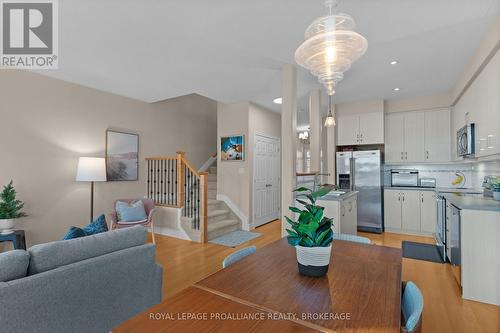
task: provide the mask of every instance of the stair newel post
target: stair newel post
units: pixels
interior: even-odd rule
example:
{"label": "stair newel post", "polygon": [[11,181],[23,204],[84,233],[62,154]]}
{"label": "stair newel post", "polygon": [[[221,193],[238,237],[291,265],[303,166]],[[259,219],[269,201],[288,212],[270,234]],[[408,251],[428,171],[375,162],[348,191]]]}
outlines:
{"label": "stair newel post", "polygon": [[176,158],[177,166],[177,206],[181,208],[184,204],[185,192],[185,186],[184,181],[185,177],[184,172],[183,161],[185,157],[185,152],[183,151],[178,151],[177,154]]}
{"label": "stair newel post", "polygon": [[199,209],[200,215],[200,219],[201,239],[202,243],[208,242],[208,232],[207,228],[208,220],[208,172],[201,172],[199,181],[200,183],[200,205]]}

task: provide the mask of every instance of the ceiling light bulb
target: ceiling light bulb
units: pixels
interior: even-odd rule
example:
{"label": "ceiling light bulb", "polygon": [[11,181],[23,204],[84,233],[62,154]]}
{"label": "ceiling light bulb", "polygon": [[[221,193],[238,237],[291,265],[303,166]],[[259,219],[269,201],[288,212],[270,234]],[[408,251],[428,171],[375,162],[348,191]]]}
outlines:
{"label": "ceiling light bulb", "polygon": [[282,102],[282,98],[280,97],[278,98],[276,98],[272,101],[276,104],[280,104],[281,106]]}
{"label": "ceiling light bulb", "polygon": [[334,47],[335,46],[331,46],[326,48],[326,60],[329,64],[330,63],[334,62],[336,55],[336,51]]}
{"label": "ceiling light bulb", "polygon": [[390,62],[391,65],[395,65],[399,63],[398,62],[397,60],[394,60]]}
{"label": "ceiling light bulb", "polygon": [[397,92],[398,90],[399,92],[400,88],[394,88],[393,90]]}

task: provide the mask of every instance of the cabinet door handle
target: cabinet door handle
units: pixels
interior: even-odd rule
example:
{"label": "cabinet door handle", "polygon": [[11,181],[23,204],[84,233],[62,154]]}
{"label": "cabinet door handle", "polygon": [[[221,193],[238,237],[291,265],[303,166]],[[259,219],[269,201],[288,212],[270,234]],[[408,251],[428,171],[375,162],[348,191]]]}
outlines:
{"label": "cabinet door handle", "polygon": [[407,152],[405,152],[405,160],[407,160]]}
{"label": "cabinet door handle", "polygon": [[401,201],[401,193],[398,193],[398,201]]}
{"label": "cabinet door handle", "polygon": [[428,161],[429,157],[429,151],[426,151],[426,158]]}
{"label": "cabinet door handle", "polygon": [[421,201],[423,204],[424,200],[424,197],[422,193],[421,197]]}
{"label": "cabinet door handle", "polygon": [[401,153],[401,160],[405,159],[404,158],[403,156],[404,156],[402,151]]}
{"label": "cabinet door handle", "polygon": [[405,196],[403,192],[402,199],[403,203],[405,200]]}

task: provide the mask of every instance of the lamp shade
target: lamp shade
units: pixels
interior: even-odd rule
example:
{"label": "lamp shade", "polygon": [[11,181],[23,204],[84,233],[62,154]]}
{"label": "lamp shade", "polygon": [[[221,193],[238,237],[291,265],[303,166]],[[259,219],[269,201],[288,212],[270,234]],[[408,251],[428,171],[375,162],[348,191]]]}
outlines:
{"label": "lamp shade", "polygon": [[79,159],[76,178],[76,181],[88,182],[93,181],[106,181],[106,175],[105,158],[81,157]]}

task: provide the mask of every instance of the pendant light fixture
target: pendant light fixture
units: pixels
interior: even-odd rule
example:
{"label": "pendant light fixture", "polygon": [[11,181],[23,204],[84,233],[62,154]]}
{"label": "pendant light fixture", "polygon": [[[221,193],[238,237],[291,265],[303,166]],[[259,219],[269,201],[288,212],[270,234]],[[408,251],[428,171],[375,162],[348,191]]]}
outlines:
{"label": "pendant light fixture", "polygon": [[329,95],[328,98],[329,105],[328,106],[328,114],[325,120],[324,126],[327,127],[335,126],[336,124],[332,109],[332,95]]}
{"label": "pendant light fixture", "polygon": [[335,87],[344,78],[344,73],[350,68],[352,63],[361,57],[366,51],[368,44],[366,38],[354,31],[355,23],[352,17],[346,14],[337,13],[337,8],[339,0],[326,0],[325,5],[329,11],[328,15],[319,18],[312,22],[305,32],[305,40],[298,48],[295,53],[295,61],[301,66],[309,70],[326,89],[329,96],[329,112],[324,126],[333,126],[335,122],[331,105],[331,97],[335,92]]}

